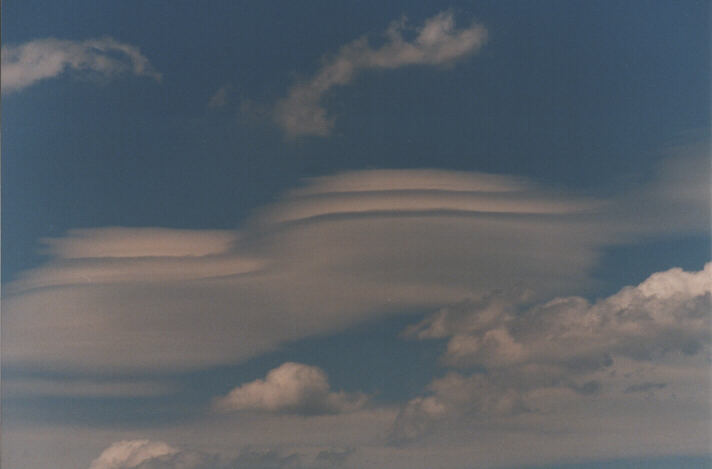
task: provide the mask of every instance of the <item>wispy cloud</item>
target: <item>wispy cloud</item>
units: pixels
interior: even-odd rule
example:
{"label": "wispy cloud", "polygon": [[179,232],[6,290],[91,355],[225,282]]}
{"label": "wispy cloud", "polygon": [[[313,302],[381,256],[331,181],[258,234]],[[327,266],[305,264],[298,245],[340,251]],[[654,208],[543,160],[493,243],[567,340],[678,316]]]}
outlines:
{"label": "wispy cloud", "polygon": [[306,135],[327,136],[333,126],[333,119],[329,117],[327,111],[321,104],[322,97],[334,87],[347,85],[356,77],[359,72],[371,69],[393,69],[411,65],[440,65],[451,64],[476,52],[486,42],[487,32],[483,26],[474,24],[462,29],[456,27],[453,12],[446,11],[427,19],[423,25],[417,29],[417,35],[411,40],[404,38],[403,33],[407,26],[404,20],[392,23],[385,33],[386,42],[378,47],[371,47],[367,37],[360,38],[342,47],[336,55],[327,60],[312,78],[291,88],[287,97],[278,103],[275,110],[275,120],[289,136]]}
{"label": "wispy cloud", "polygon": [[338,413],[356,411],[366,403],[366,395],[341,392],[332,392],[325,372],[317,367],[296,363],[288,362],[270,371],[264,380],[259,379],[242,385],[234,389],[227,395],[216,400],[214,404],[215,410],[223,412],[236,411],[257,411],[311,415]]}
{"label": "wispy cloud", "polygon": [[43,80],[56,77],[70,70],[80,75],[95,74],[110,78],[128,73],[148,77],[157,81],[161,81],[161,76],[137,47],[117,41],[109,37],[82,41],[61,40],[52,38],[35,40],[19,45],[2,46],[2,93],[16,92]]}
{"label": "wispy cloud", "polygon": [[230,89],[230,85],[224,85],[217,90],[210,98],[208,102],[208,107],[213,108],[220,108],[225,106],[228,102]]}

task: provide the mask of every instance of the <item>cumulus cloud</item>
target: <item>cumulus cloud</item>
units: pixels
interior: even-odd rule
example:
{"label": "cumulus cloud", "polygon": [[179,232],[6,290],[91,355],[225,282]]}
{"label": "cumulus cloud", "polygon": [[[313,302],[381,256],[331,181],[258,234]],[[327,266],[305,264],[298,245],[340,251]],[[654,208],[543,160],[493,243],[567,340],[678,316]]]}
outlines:
{"label": "cumulus cloud", "polygon": [[359,72],[371,69],[392,69],[412,65],[444,65],[453,63],[478,51],[485,43],[488,31],[482,26],[474,24],[462,29],[456,27],[453,13],[447,10],[427,19],[423,25],[417,29],[417,33],[413,40],[407,40],[403,34],[406,27],[404,20],[392,23],[387,30],[385,43],[375,48],[370,45],[367,37],[360,38],[342,47],[336,55],[325,62],[312,78],[291,88],[287,97],[277,104],[275,112],[276,121],[290,136],[303,135],[327,135],[333,126],[333,119],[329,117],[326,110],[321,103],[322,97],[334,87],[348,85]]}
{"label": "cumulus cloud", "polygon": [[61,40],[52,38],[35,40],[19,45],[2,46],[2,93],[15,92],[43,80],[56,77],[69,70],[80,75],[96,74],[109,78],[128,73],[138,76],[145,76],[160,82],[161,76],[137,47],[107,37],[82,41]]}
{"label": "cumulus cloud", "polygon": [[483,374],[464,376],[458,373],[451,372],[444,377],[433,381],[428,388],[429,394],[423,397],[417,397],[406,403],[397,417],[388,438],[390,442],[397,445],[411,442],[427,434],[438,422],[455,418],[484,418],[526,411],[526,407],[520,392],[511,388],[507,389],[497,385]]}
{"label": "cumulus cloud", "polygon": [[404,406],[394,424],[391,439],[396,443],[411,441],[424,435],[441,420],[458,418],[474,410],[506,415],[517,410],[539,410],[543,402],[550,409],[563,405],[568,400],[607,393],[630,394],[651,393],[667,389],[669,384],[677,389],[695,387],[706,393],[707,383],[699,380],[707,373],[697,373],[697,382],[691,385],[688,377],[673,370],[701,366],[695,356],[710,345],[712,306],[712,263],[707,263],[702,271],[688,272],[676,268],[654,274],[637,286],[626,287],[614,295],[591,303],[580,297],[565,297],[534,305],[528,304],[525,296],[495,293],[476,301],[465,301],[440,310],[404,331],[403,336],[421,339],[448,339],[447,347],[442,359],[447,366],[481,370],[467,379],[455,373],[430,385],[430,394],[413,400]]}
{"label": "cumulus cloud", "polygon": [[235,458],[222,455],[172,447],[165,443],[148,440],[127,440],[114,443],[102,452],[100,456],[93,461],[89,469],[239,469],[243,468],[258,469],[327,469],[341,466],[353,452],[352,450],[323,450],[314,459],[298,453],[282,454],[274,450],[257,450],[249,448],[243,448]]}
{"label": "cumulus cloud", "polygon": [[535,363],[581,369],[608,366],[613,355],[620,355],[640,360],[650,360],[668,352],[678,352],[690,355],[698,352],[710,339],[709,321],[712,308],[712,263],[708,263],[701,272],[686,272],[678,268],[654,274],[638,286],[625,288],[616,294],[592,304],[580,297],[557,298],[548,302],[520,311],[498,298],[469,304],[469,311],[463,312],[462,305],[442,310],[407,330],[405,334],[422,338],[450,336],[444,360],[454,366],[484,366],[490,369]]}
{"label": "cumulus cloud", "polygon": [[366,395],[341,392],[331,392],[326,372],[317,367],[292,362],[288,362],[269,372],[264,380],[260,379],[242,385],[234,389],[227,395],[215,401],[214,408],[220,412],[239,411],[258,411],[312,415],[348,412],[358,410],[366,403]]}
{"label": "cumulus cloud", "polygon": [[151,460],[169,458],[179,453],[181,451],[165,443],[147,440],[125,440],[114,443],[102,452],[101,455],[92,462],[89,469],[126,469],[142,467],[144,463]]}

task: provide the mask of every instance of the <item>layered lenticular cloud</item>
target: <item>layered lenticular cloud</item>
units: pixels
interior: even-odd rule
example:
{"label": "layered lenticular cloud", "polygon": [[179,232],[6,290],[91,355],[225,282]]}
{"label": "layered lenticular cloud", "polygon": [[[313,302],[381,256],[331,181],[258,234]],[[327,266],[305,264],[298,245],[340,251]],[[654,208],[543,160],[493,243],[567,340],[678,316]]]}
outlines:
{"label": "layered lenticular cloud", "polygon": [[2,46],[2,93],[17,92],[40,81],[56,77],[68,71],[83,75],[97,74],[107,78],[111,78],[125,74],[148,77],[157,81],[161,81],[161,76],[137,47],[107,37],[82,41],[61,40],[52,38],[35,40],[23,44]]}
{"label": "layered lenticular cloud", "polygon": [[284,342],[338,330],[379,315],[441,306],[459,298],[482,295],[493,289],[519,285],[545,296],[585,285],[587,269],[594,263],[597,248],[612,235],[607,229],[591,230],[599,203],[549,191],[518,178],[477,173],[419,170],[350,172],[310,181],[273,205],[257,212],[242,232],[109,228],[70,231],[66,237],[44,241],[51,258],[45,265],[25,273],[7,287],[4,321],[4,361],[85,370],[110,366],[125,370],[148,369],[187,369],[242,360],[270,350]]}
{"label": "layered lenticular cloud", "polygon": [[392,69],[413,65],[428,65],[432,66],[450,64],[477,52],[485,43],[488,34],[484,27],[476,24],[461,29],[456,27],[453,12],[447,11],[438,14],[426,20],[422,27],[418,28],[416,37],[410,41],[403,37],[405,21],[393,22],[386,32],[386,42],[379,47],[373,48],[365,36],[342,47],[336,55],[325,62],[312,78],[291,88],[287,97],[277,104],[275,112],[275,119],[288,135],[312,135],[323,136],[328,134],[333,126],[333,121],[321,103],[322,97],[335,87],[347,85],[356,77],[359,72],[371,69]]}
{"label": "layered lenticular cloud", "polygon": [[[530,303],[580,293],[589,285],[589,275],[603,247],[629,239],[635,232],[654,233],[658,224],[641,219],[635,223],[636,205],[581,197],[549,189],[520,178],[480,173],[426,170],[375,170],[347,172],[310,180],[269,206],[257,211],[239,231],[180,230],[147,228],[100,228],[69,231],[65,237],[43,241],[50,259],[41,267],[25,272],[5,288],[3,327],[3,359],[8,364],[88,371],[114,367],[118,370],[182,370],[243,361],[294,340],[339,331],[363,321],[388,314],[441,308],[467,298],[482,302],[494,290],[525,292]],[[447,363],[484,364],[530,360],[544,353],[533,339],[517,336],[500,313],[480,336],[470,332],[452,337]],[[540,307],[537,317],[559,317],[562,308],[576,309],[582,317],[596,318],[612,304],[590,305],[581,299],[569,298]],[[640,337],[620,332],[605,334],[605,344],[628,350],[628,356],[648,350]],[[680,341],[684,331],[667,329],[654,337],[679,350],[692,350],[696,341]],[[448,324],[458,316],[453,313],[440,326],[418,330],[420,335],[448,337]],[[704,221],[680,219],[679,230],[699,230]],[[710,206],[708,201],[695,194],[694,207]],[[690,183],[706,174],[681,172]],[[597,341],[580,336],[574,342],[587,343]],[[675,221],[679,206],[665,218]]]}

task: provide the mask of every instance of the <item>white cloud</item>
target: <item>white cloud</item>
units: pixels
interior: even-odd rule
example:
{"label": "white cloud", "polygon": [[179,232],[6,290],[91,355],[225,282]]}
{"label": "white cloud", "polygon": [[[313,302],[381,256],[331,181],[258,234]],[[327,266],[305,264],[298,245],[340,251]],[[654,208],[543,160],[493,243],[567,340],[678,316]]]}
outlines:
{"label": "white cloud", "polygon": [[93,461],[89,469],[130,469],[140,467],[146,462],[155,459],[166,458],[177,454],[181,451],[163,442],[158,442],[147,440],[127,440],[116,442],[102,452],[100,456]]}
{"label": "white cloud", "polygon": [[288,362],[269,372],[264,380],[259,379],[242,385],[234,389],[227,395],[215,401],[214,408],[220,412],[239,411],[261,411],[281,413],[292,413],[310,415],[349,412],[357,410],[366,403],[365,395],[340,392],[331,392],[327,376],[320,368],[292,362]]}
{"label": "white cloud", "polygon": [[558,298],[538,305],[522,306],[527,298],[496,293],[477,301],[467,301],[442,309],[403,331],[406,337],[425,339],[449,339],[442,361],[452,367],[480,369],[479,373],[466,377],[452,373],[430,386],[428,395],[414,399],[404,406],[394,424],[391,438],[394,443],[403,443],[422,437],[443,419],[453,420],[472,413],[498,415],[517,411],[550,412],[563,408],[575,413],[578,400],[597,398],[614,402],[625,394],[628,400],[638,398],[632,395],[664,393],[669,402],[657,404],[662,408],[679,398],[689,402],[707,402],[709,395],[706,355],[699,352],[709,349],[712,312],[712,262],[698,272],[686,272],[678,268],[653,274],[638,286],[624,288],[616,294],[593,303],[578,297]]}
{"label": "white cloud", "polygon": [[422,27],[418,28],[416,37],[410,42],[402,36],[406,21],[393,22],[386,32],[386,42],[377,48],[373,48],[364,36],[342,47],[336,55],[327,61],[310,80],[291,87],[287,97],[278,103],[275,112],[275,121],[290,135],[328,135],[333,125],[333,119],[329,118],[326,111],[321,104],[322,97],[334,87],[343,86],[351,82],[360,71],[371,69],[391,69],[412,65],[439,65],[450,64],[478,51],[486,41],[487,33],[485,27],[475,24],[463,29],[456,28],[452,11],[445,11],[427,19]]}
{"label": "white cloud", "polygon": [[469,311],[463,311],[461,306],[442,310],[407,330],[406,334],[422,338],[451,336],[444,359],[446,363],[456,366],[483,366],[492,369],[535,363],[581,370],[603,366],[610,362],[609,355],[620,355],[641,360],[649,360],[668,352],[697,353],[710,339],[709,323],[712,306],[712,263],[708,263],[701,272],[686,272],[678,268],[654,274],[638,286],[625,288],[616,294],[592,304],[580,297],[558,298],[522,311],[518,310],[514,301],[508,304],[499,298],[469,305]]}
{"label": "white cloud", "polygon": [[69,70],[81,74],[97,74],[108,78],[127,73],[131,73],[137,76],[145,76],[160,82],[161,76],[137,47],[107,37],[82,41],[61,40],[52,38],[35,40],[19,45],[2,46],[2,93],[15,92],[43,80],[58,76]]}

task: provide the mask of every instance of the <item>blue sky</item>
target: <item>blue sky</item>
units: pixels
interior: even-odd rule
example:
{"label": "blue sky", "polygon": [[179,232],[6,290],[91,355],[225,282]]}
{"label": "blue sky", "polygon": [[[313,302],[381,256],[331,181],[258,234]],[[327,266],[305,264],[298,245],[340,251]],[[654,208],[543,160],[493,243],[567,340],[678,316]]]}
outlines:
{"label": "blue sky", "polygon": [[710,8],[708,2],[518,1],[380,2],[71,2],[28,1],[3,2],[2,226],[4,467],[111,469],[250,467],[574,467],[641,467],[707,467],[709,434],[710,176]]}

